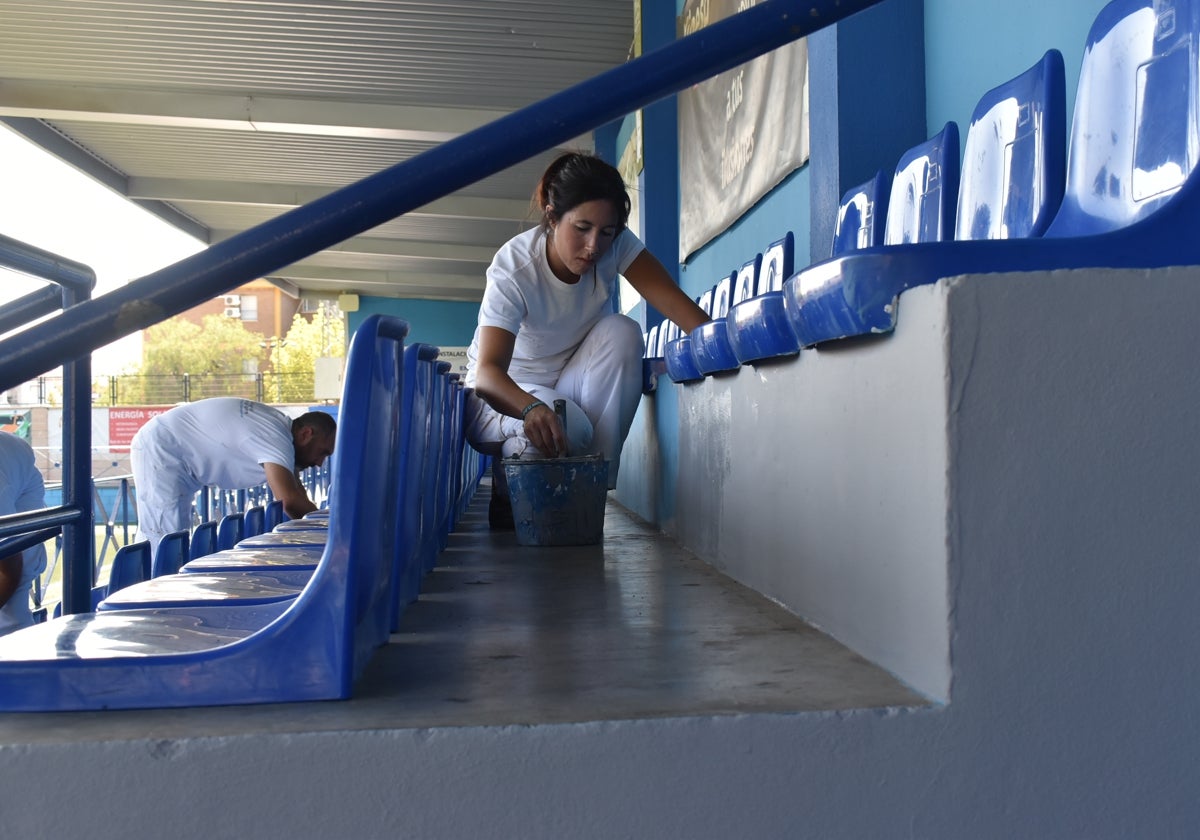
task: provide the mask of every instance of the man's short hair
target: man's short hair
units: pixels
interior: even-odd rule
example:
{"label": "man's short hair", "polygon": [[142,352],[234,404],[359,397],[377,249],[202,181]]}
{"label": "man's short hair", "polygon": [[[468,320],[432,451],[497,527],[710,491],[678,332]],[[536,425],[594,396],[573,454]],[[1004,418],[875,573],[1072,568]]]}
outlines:
{"label": "man's short hair", "polygon": [[333,416],[328,413],[320,411],[311,411],[303,414],[293,420],[292,427],[293,434],[304,428],[313,428],[315,432],[324,435],[335,436],[337,427]]}

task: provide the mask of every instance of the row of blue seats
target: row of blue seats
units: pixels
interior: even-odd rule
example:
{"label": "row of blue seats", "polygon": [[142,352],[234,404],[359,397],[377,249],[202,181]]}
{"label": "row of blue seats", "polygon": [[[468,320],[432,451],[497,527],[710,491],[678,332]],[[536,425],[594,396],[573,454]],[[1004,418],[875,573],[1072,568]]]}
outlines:
{"label": "row of blue seats", "polygon": [[463,388],[447,362],[437,362],[438,348],[422,344],[403,345],[409,326],[399,319],[373,315],[356,330],[348,353],[328,510],[266,528],[268,511],[252,511],[228,516],[189,535],[180,531],[156,555],[151,576],[142,581],[146,551],[114,573],[93,612],[56,618],[0,638],[0,711],[31,711],[214,705],[346,698],[375,650],[398,628],[405,607],[418,597],[424,574],[432,569],[477,485],[485,464],[462,439]]}
{"label": "row of blue seats", "polygon": [[846,193],[839,208],[831,258],[791,273],[789,234],[697,299],[716,320],[682,336],[671,326],[646,334],[648,364],[684,383],[838,339],[893,331],[903,291],[957,275],[1095,267],[1154,267],[1200,263],[1200,240],[1192,235],[1200,177],[1194,175],[1200,132],[1200,0],[1113,0],[1097,15],[1086,42],[1069,139],[1066,130],[1065,86],[1062,56],[1052,49],[1029,70],[987,92],[976,106],[966,138],[960,172],[958,127],[954,122],[902,156],[889,181],[884,172]]}

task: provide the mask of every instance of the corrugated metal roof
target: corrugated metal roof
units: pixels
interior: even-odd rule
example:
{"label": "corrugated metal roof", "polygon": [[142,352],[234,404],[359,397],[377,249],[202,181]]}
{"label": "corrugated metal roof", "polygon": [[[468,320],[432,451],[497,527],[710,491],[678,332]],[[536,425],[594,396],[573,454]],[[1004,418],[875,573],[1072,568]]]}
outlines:
{"label": "corrugated metal roof", "polygon": [[[36,0],[0,0],[0,118],[56,153],[73,157],[115,188],[214,241],[413,155],[625,61],[633,35],[632,0],[546,0],[422,2],[415,0],[291,0],[284,2],[221,0]],[[491,251],[529,222],[528,196],[549,152],[281,272],[278,277],[310,292],[478,299]]]}

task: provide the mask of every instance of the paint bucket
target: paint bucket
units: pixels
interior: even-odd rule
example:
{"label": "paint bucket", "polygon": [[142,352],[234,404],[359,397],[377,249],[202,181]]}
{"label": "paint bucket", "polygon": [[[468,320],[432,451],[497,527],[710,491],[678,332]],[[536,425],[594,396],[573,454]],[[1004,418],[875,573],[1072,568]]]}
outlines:
{"label": "paint bucket", "polygon": [[508,459],[502,460],[512,504],[516,536],[519,544],[529,546],[560,546],[597,544],[602,538],[608,479],[608,464],[600,454],[584,456],[529,460]]}

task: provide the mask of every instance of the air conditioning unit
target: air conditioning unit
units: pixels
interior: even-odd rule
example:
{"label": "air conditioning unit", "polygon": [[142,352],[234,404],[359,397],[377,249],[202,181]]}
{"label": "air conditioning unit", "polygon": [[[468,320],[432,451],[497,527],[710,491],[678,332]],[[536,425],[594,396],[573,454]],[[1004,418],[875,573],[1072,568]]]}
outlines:
{"label": "air conditioning unit", "polygon": [[232,318],[241,318],[241,308],[237,306],[227,306],[224,310],[224,316]]}
{"label": "air conditioning unit", "polygon": [[224,306],[229,307],[239,307],[241,303],[241,295],[226,295],[224,298]]}

